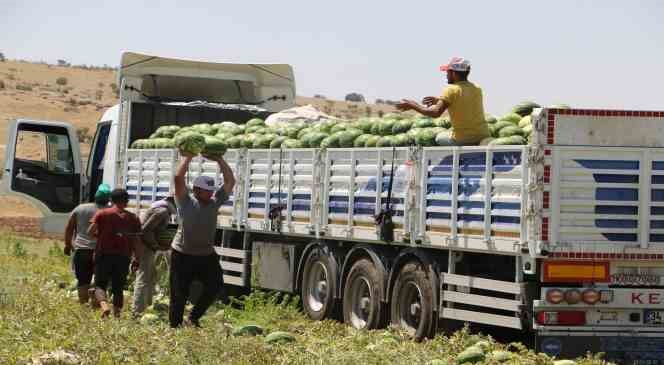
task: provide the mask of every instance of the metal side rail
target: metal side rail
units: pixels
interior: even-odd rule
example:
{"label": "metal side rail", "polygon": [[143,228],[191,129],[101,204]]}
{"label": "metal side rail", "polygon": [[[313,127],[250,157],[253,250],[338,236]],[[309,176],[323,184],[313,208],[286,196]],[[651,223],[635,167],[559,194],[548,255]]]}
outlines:
{"label": "metal side rail", "polygon": [[[522,300],[524,287],[519,283],[486,279],[476,277],[443,273],[441,279],[440,298],[441,296],[439,315],[442,318],[493,325],[518,329],[523,329],[523,324],[521,318],[521,313],[523,306]],[[481,290],[506,294],[514,299],[475,294],[470,293],[473,288]],[[511,312],[512,315],[495,314],[496,310],[503,312]],[[493,309],[488,312],[488,308]]]}
{"label": "metal side rail", "polygon": [[[224,284],[239,286],[247,286],[247,282],[248,276],[245,270],[246,266],[246,261],[249,257],[248,251],[223,247],[215,247],[215,251],[220,257],[220,262],[223,272],[223,280]],[[231,262],[230,258],[237,259]],[[240,260],[242,262],[235,262]]]}

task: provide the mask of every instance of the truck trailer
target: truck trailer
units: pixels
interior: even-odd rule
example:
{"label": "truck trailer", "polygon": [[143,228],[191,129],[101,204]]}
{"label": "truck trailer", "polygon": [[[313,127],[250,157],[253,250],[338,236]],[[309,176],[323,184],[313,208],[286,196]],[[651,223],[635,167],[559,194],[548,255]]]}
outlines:
{"label": "truck trailer", "polygon": [[[530,145],[506,146],[261,149],[229,149],[224,156],[237,180],[233,193],[219,211],[216,247],[226,288],[262,288],[300,295],[304,312],[316,321],[341,315],[346,323],[358,329],[377,329],[392,323],[419,340],[464,322],[519,331],[532,339],[537,351],[560,357],[577,356],[589,351],[606,352],[608,360],[638,364],[664,364],[664,111],[539,108],[532,112],[534,134]],[[10,122],[2,192],[26,198],[43,213],[42,230],[62,233],[69,213],[78,203],[90,201],[101,182],[128,190],[131,210],[140,213],[174,191],[173,178],[180,157],[176,149],[132,149],[132,142],[146,138],[160,126],[230,121],[241,123],[295,106],[295,82],[292,67],[284,64],[238,64],[191,61],[124,52],[118,69],[119,103],[106,111],[98,123],[86,166],[82,165],[77,132],[69,123],[20,119]],[[186,178],[189,184],[202,173],[224,184],[216,163],[197,156],[191,164]],[[376,217],[391,211],[391,225],[377,223]]]}

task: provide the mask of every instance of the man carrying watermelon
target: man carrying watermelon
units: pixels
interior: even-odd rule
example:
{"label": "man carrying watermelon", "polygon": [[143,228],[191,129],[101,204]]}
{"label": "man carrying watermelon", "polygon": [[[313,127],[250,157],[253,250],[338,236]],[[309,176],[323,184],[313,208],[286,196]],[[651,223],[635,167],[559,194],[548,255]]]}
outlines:
{"label": "man carrying watermelon", "polygon": [[185,175],[195,154],[203,151],[202,147],[192,148],[183,145],[179,150],[183,157],[177,169],[175,177],[175,202],[177,206],[178,229],[171,246],[170,285],[170,300],[169,319],[171,327],[176,328],[182,324],[185,305],[191,284],[195,279],[203,283],[203,289],[188,318],[188,324],[200,327],[199,321],[220,292],[223,278],[219,257],[213,247],[215,241],[218,210],[227,199],[236,183],[231,168],[220,155],[211,156],[204,154],[207,159],[217,162],[223,177],[224,185],[216,188],[214,178],[204,175],[197,176],[193,182],[193,193],[190,193],[185,181]]}
{"label": "man carrying watermelon", "polygon": [[[428,117],[437,118],[448,110],[452,126],[452,132],[449,138],[449,145],[477,145],[485,138],[490,136],[488,125],[485,120],[482,91],[480,87],[468,81],[471,65],[469,60],[459,57],[453,57],[449,63],[441,65],[440,70],[446,73],[449,86],[445,89],[440,97],[427,96],[422,101],[423,105],[408,99],[404,99],[395,106],[400,110],[404,111],[413,110]],[[441,145],[440,139],[436,142]]]}

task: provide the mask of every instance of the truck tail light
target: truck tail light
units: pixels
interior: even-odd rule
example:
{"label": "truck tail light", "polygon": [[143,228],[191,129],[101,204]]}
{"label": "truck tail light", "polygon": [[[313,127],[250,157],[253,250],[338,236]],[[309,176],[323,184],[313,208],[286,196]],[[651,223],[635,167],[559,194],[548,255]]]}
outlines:
{"label": "truck tail light", "polygon": [[600,294],[597,290],[593,289],[587,289],[583,291],[582,296],[582,301],[587,304],[592,305],[596,304],[600,299]]}
{"label": "truck tail light", "polygon": [[609,262],[595,262],[556,260],[545,261],[543,265],[543,282],[550,282],[576,283],[580,282],[586,283],[599,282],[609,282]]}
{"label": "truck tail light", "polygon": [[583,311],[545,311],[543,312],[538,312],[536,316],[536,320],[538,324],[543,325],[567,325],[571,326],[586,325],[586,313]]}
{"label": "truck tail light", "polygon": [[546,293],[545,297],[546,301],[552,304],[560,304],[564,299],[564,294],[562,290],[558,289],[549,289]]}
{"label": "truck tail light", "polygon": [[577,289],[570,289],[565,291],[564,296],[565,301],[569,304],[577,304],[581,301],[582,297],[582,296],[581,292]]}

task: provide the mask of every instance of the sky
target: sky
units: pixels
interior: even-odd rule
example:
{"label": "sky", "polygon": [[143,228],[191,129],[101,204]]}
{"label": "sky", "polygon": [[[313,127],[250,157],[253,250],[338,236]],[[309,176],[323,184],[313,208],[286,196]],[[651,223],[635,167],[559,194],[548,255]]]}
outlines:
{"label": "sky", "polygon": [[582,108],[664,110],[664,2],[655,0],[539,1],[416,0],[404,1],[275,1],[167,0],[155,1],[127,0],[105,1],[1,0],[3,10],[0,14],[0,50],[7,58],[50,62],[63,58],[73,64],[118,65],[122,51],[133,51],[162,56],[221,62],[262,63],[289,63],[294,69],[298,96],[321,94],[332,99],[343,99],[348,92],[360,92],[370,101],[378,98],[394,100],[440,94],[447,83],[437,67],[453,56],[462,56],[472,61],[471,81],[483,87],[485,110],[495,114],[505,113],[522,100],[534,100],[543,105],[563,103]]}

